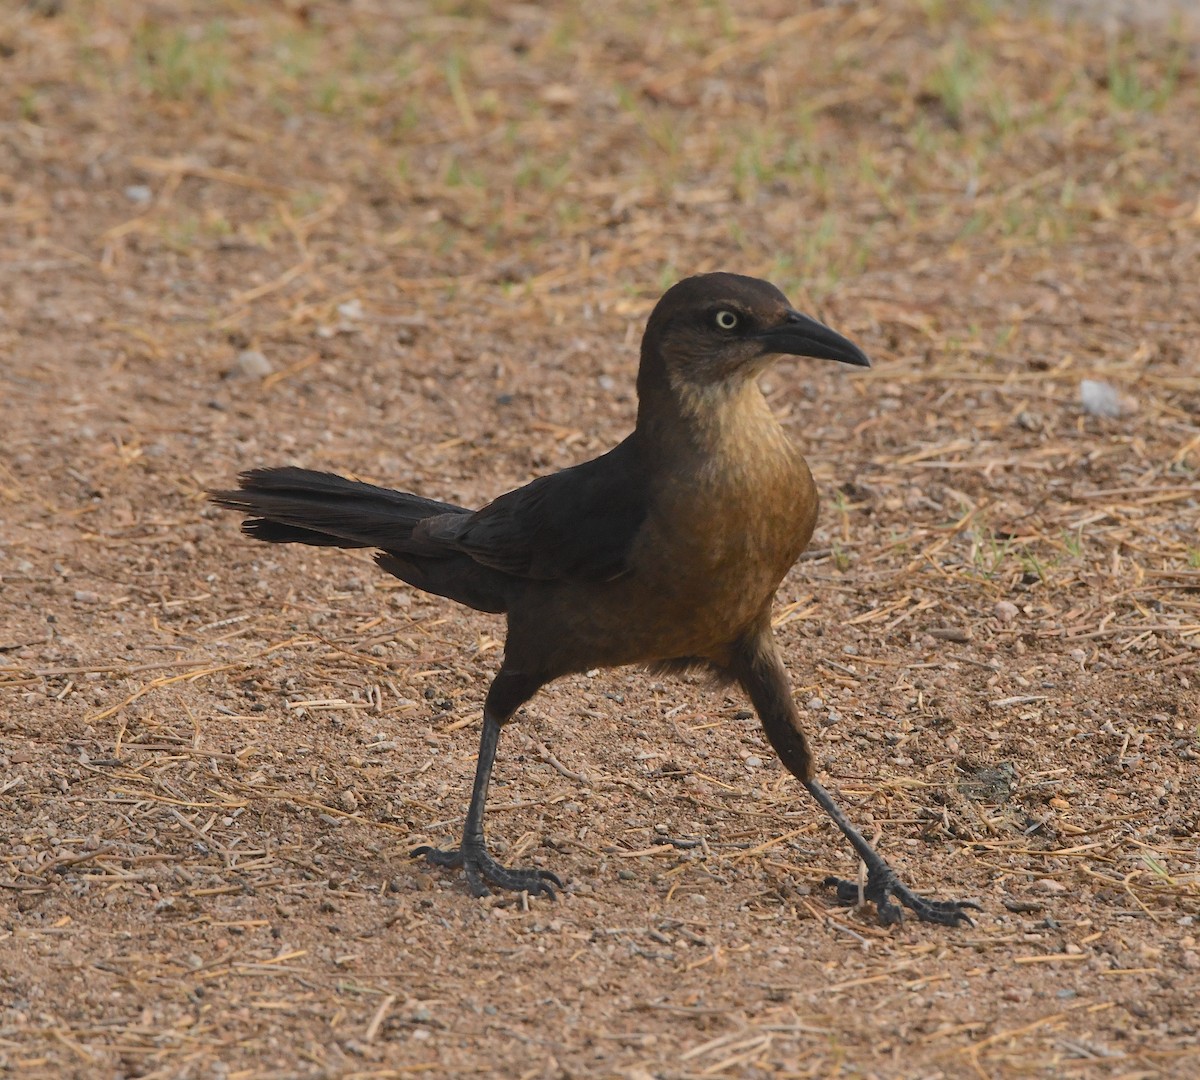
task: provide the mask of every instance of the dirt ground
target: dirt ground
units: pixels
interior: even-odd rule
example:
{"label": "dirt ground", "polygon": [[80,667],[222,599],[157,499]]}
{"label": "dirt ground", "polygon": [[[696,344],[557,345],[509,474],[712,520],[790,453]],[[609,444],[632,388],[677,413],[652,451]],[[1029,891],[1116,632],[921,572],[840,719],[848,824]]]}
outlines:
{"label": "dirt ground", "polygon": [[[1200,47],[1177,25],[1121,30],[953,3],[555,4],[42,0],[4,5],[0,35],[0,1072],[23,1077],[1063,1077],[1200,1077],[1200,303]],[[633,424],[637,338],[655,297],[681,275],[719,267],[766,276],[872,353],[869,373],[791,361],[768,376],[769,398],[811,461],[824,501],[813,547],[780,588],[777,631],[829,785],[915,888],[983,904],[974,928],[878,927],[871,911],[836,908],[820,881],[855,869],[846,843],[773,758],[744,699],[702,683],[620,671],[563,680],[536,697],[502,740],[488,828],[501,857],[553,868],[569,884],[559,901],[470,897],[458,877],[408,858],[415,844],[453,839],[466,806],[483,695],[502,648],[503,624],[383,578],[364,554],[255,546],[203,494],[251,465],[292,463],[335,470],[470,505],[615,444]]]}

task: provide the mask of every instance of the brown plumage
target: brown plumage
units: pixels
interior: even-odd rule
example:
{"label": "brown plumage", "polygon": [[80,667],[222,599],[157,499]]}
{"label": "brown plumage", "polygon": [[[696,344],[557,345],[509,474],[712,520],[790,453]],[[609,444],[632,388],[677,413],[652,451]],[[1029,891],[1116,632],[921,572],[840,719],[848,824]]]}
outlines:
{"label": "brown plumage", "polygon": [[[813,775],[812,759],[770,625],[772,596],[812,535],[819,501],[809,468],[772,415],[756,378],[781,353],[869,366],[867,356],[844,337],[791,309],[782,293],[767,282],[723,272],[688,278],[667,291],[651,314],[643,338],[638,379],[639,409],[634,432],[608,454],[506,493],[478,511],[297,468],[259,469],[241,475],[239,490],[212,493],[218,505],[251,515],[243,531],[262,541],[379,549],[378,565],[410,584],[481,610],[508,615],[504,661],[487,694],[477,772],[461,845],[453,850],[418,849],[435,864],[462,867],[476,895],[493,886],[552,895],[559,878],[545,871],[511,869],[498,864],[485,848],[482,816],[500,729],[541,685],[570,672],[632,664],[702,668],[743,685],[782,761],[833,818],[868,866],[865,893],[886,923],[901,917],[893,896],[923,919],[950,924],[968,921],[964,903],[929,901],[911,892],[851,825]],[[859,898],[858,885],[831,878],[843,903]]]}

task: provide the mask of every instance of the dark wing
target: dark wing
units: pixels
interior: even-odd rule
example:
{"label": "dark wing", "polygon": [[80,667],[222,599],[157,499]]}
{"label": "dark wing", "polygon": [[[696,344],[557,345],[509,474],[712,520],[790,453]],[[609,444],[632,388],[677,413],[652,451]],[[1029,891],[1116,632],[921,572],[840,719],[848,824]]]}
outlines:
{"label": "dark wing", "polygon": [[431,551],[458,550],[479,564],[518,578],[575,581],[602,581],[615,579],[627,571],[628,554],[647,513],[647,476],[634,435],[608,453],[583,464],[535,480],[521,488],[503,495],[470,516],[439,515],[422,522],[415,528],[407,550],[419,553],[427,542]]}

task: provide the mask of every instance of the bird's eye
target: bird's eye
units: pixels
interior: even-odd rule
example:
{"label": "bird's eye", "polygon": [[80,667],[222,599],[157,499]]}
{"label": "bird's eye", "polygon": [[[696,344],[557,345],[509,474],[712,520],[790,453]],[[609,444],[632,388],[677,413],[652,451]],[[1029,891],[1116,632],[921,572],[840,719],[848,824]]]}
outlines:
{"label": "bird's eye", "polygon": [[739,318],[734,312],[727,310],[721,310],[716,313],[714,320],[717,327],[724,331],[730,331],[736,328],[739,322]]}

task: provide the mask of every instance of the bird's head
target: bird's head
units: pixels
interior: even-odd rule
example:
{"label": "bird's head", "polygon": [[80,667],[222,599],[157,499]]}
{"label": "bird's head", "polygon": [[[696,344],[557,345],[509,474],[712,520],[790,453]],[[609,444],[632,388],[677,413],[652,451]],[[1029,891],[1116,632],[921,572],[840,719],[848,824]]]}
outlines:
{"label": "bird's head", "polygon": [[691,277],[677,283],[664,294],[649,317],[643,340],[638,392],[643,394],[665,384],[678,393],[699,393],[706,397],[724,388],[734,390],[761,372],[779,355],[805,356],[867,367],[871,362],[860,348],[822,323],[793,309],[780,289],[764,280],[720,272]]}

